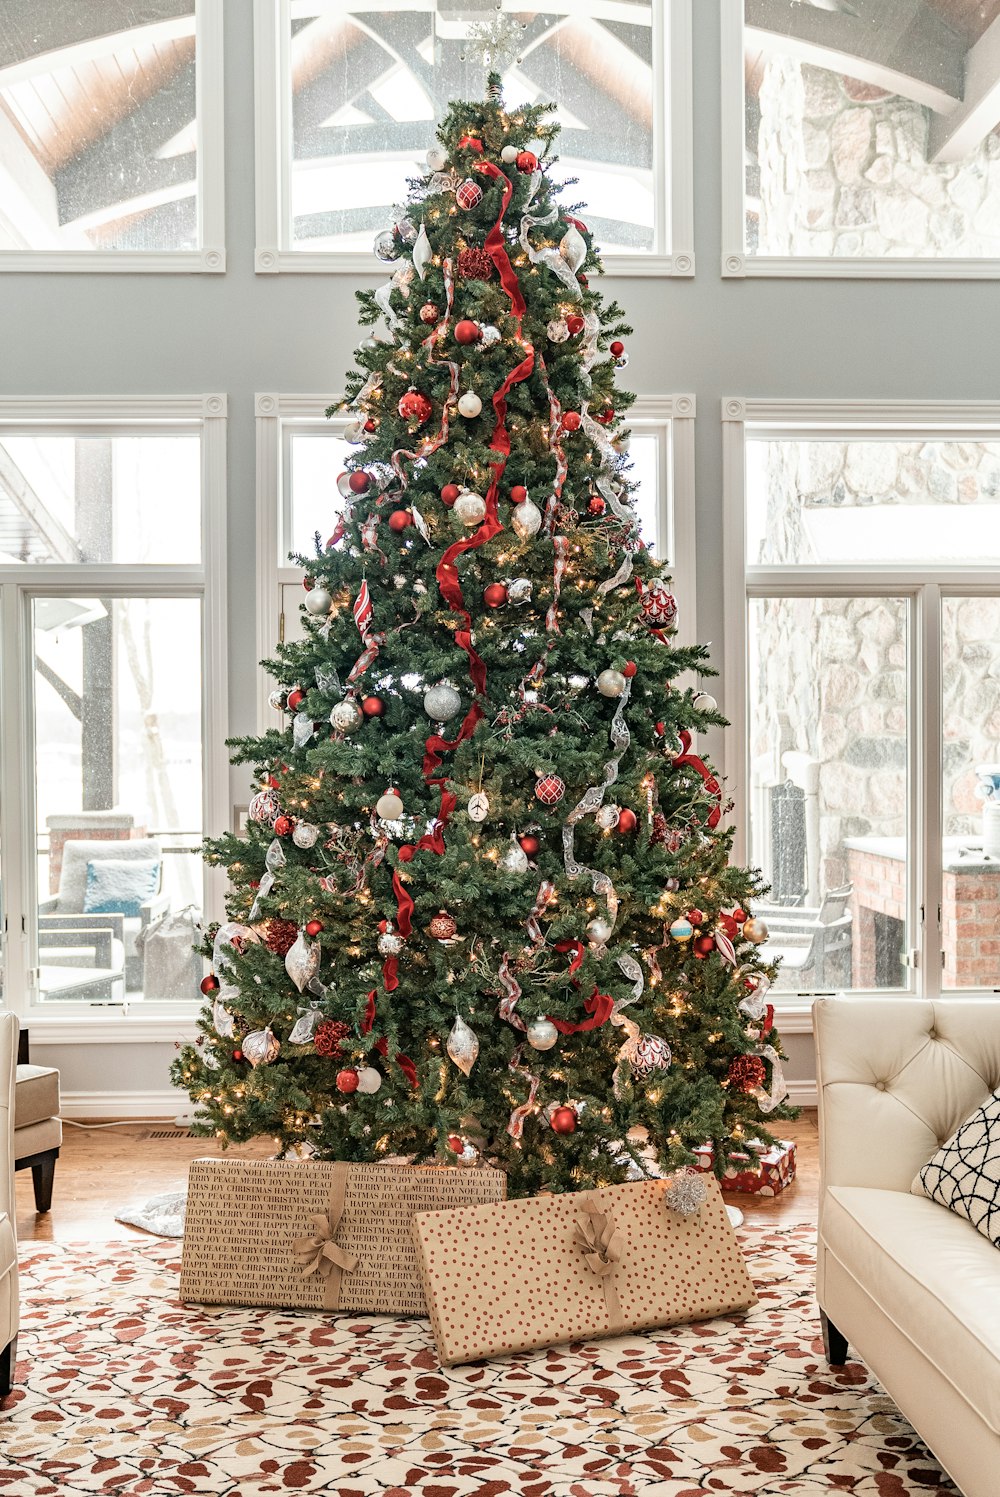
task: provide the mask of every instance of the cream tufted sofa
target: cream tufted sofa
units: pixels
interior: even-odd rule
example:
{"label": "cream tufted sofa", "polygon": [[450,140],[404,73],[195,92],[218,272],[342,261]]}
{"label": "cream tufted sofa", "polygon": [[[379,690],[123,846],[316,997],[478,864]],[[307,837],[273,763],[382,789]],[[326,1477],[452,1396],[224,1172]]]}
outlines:
{"label": "cream tufted sofa", "polygon": [[18,1021],[13,1014],[0,1012],[0,1403],[11,1390],[19,1317],[18,1283],[14,1196],[14,1110],[16,1062],[18,1045]]}
{"label": "cream tufted sofa", "polygon": [[915,1174],[940,1145],[1000,1084],[1000,998],[925,1000],[836,998],[814,1004],[820,1119],[821,1181],[817,1290],[831,1366],[845,1362],[849,1343],[873,1371],[966,1497],[996,1497],[1000,1490],[1000,1251],[968,1222],[909,1189]]}

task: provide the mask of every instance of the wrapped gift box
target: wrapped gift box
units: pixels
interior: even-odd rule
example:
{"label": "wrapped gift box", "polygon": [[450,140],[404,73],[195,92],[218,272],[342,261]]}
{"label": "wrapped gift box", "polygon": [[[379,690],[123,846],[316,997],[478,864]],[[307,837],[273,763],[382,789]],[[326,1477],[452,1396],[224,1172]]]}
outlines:
{"label": "wrapped gift box", "polygon": [[[744,1150],[730,1152],[722,1183],[722,1189],[731,1192],[776,1196],[794,1180],[796,1168],[794,1141],[781,1140],[775,1148],[758,1140],[749,1140]],[[709,1143],[694,1151],[698,1157],[697,1169],[709,1173],[713,1173],[714,1151]]]}
{"label": "wrapped gift box", "polygon": [[185,1302],[357,1311],[415,1316],[426,1314],[410,1227],[413,1214],[505,1199],[505,1173],[496,1169],[298,1161],[201,1159],[191,1163],[179,1295]]}
{"label": "wrapped gift box", "polygon": [[669,1181],[657,1180],[417,1215],[413,1222],[420,1271],[440,1359],[443,1366],[575,1340],[621,1334],[746,1310],[757,1302],[743,1258],[727,1216],[717,1182],[707,1180],[708,1198],[697,1214],[683,1217],[666,1206]]}

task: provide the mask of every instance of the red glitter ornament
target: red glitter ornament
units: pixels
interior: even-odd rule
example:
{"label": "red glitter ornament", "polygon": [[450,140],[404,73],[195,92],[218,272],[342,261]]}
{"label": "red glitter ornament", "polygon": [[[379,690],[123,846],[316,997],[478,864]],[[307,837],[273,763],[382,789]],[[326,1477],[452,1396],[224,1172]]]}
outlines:
{"label": "red glitter ornament", "polygon": [[526,834],[519,837],[518,841],[521,848],[528,857],[532,857],[538,853],[540,846],[539,839],[535,836],[530,834]]}
{"label": "red glitter ornament", "polygon": [[317,1054],[331,1058],[339,1058],[341,1053],[340,1042],[348,1036],[350,1032],[349,1026],[341,1020],[325,1019],[317,1026],[313,1038],[314,1046]]}
{"label": "red glitter ornament", "polygon": [[364,431],[370,434],[375,432],[378,428],[378,421],[372,417],[368,417],[364,423]]}
{"label": "red glitter ornament", "polygon": [[484,149],[482,140],[476,137],[468,135],[464,135],[459,139],[458,146],[461,149],[467,149],[476,154],[482,154]]}
{"label": "red glitter ornament", "polygon": [[635,663],[631,661],[625,663],[622,669],[622,673],[626,678],[630,679],[634,678],[637,672],[637,667]]}
{"label": "red glitter ornament", "polygon": [[594,515],[600,515],[604,513],[606,509],[606,502],[601,496],[593,496],[588,503],[588,512]]}
{"label": "red glitter ornament", "polygon": [[232,1058],[234,1062],[239,1063],[243,1061],[243,1052],[239,1049],[235,1049],[232,1053]]}
{"label": "red glitter ornament", "polygon": [[358,1072],[352,1068],[345,1068],[337,1073],[336,1080],[336,1087],[341,1093],[349,1095],[357,1091],[359,1084]]}
{"label": "red glitter ornament", "polygon": [[[287,700],[287,708],[291,711],[295,711],[305,699],[305,693],[300,687],[296,686],[288,693]],[[277,783],[272,776],[272,786],[276,787]]]}
{"label": "red glitter ornament", "polygon": [[625,350],[625,344],[620,340],[615,340],[610,345],[609,350],[611,354],[617,358],[621,356]]}
{"label": "red glitter ornament", "polygon": [[574,432],[580,429],[582,422],[582,417],[578,412],[570,411],[564,414],[562,422],[563,429],[570,432]]}
{"label": "red glitter ornament", "polygon": [[615,412],[614,408],[609,406],[603,409],[595,418],[601,425],[610,425],[615,419]]}
{"label": "red glitter ornament", "polygon": [[323,922],[318,919],[313,919],[306,923],[305,930],[307,935],[314,938],[320,934],[324,928]]}
{"label": "red glitter ornament", "polygon": [[461,491],[460,487],[456,484],[450,483],[443,486],[440,492],[440,497],[445,506],[450,508],[457,500]]}
{"label": "red glitter ornament", "polygon": [[715,949],[715,940],[713,936],[707,935],[700,935],[694,939],[693,948],[696,956],[703,959],[710,955]]}
{"label": "red glitter ornament", "polygon": [[568,1106],[562,1106],[553,1110],[550,1116],[550,1126],[555,1133],[562,1135],[569,1135],[576,1131],[577,1123],[577,1116],[575,1110]]}
{"label": "red glitter ornament", "polygon": [[463,319],[456,324],[454,331],[456,341],[461,345],[472,345],[481,338],[481,329],[478,323],[471,319]]}
{"label": "red glitter ornament", "polygon": [[510,502],[516,506],[526,501],[528,497],[528,491],[526,487],[522,485],[513,485],[510,491]]}
{"label": "red glitter ornament", "polygon": [[428,933],[435,939],[442,941],[452,940],[457,931],[457,925],[452,916],[442,909],[438,914],[431,919],[428,926]]}
{"label": "red glitter ornament", "polygon": [[570,336],[577,336],[584,330],[585,324],[585,319],[579,313],[570,313],[565,320]]}
{"label": "red glitter ornament", "polygon": [[637,825],[637,818],[635,812],[625,806],[620,812],[618,821],[616,825],[616,831],[623,834],[633,832]]}
{"label": "red glitter ornament", "polygon": [[461,278],[487,281],[493,276],[494,264],[488,252],[478,246],[470,246],[460,251],[457,263],[458,273]]}
{"label": "red glitter ornament", "polygon": [[433,411],[432,403],[427,396],[411,387],[400,399],[397,407],[400,417],[405,420],[423,424],[429,420]]}
{"label": "red glitter ornament", "polygon": [[265,932],[265,943],[270,950],[280,957],[284,957],[296,940],[298,935],[298,927],[296,921],[272,918],[267,921]]}
{"label": "red glitter ornament", "polygon": [[735,1058],[729,1068],[727,1079],[730,1086],[744,1093],[751,1093],[764,1085],[766,1078],[766,1068],[762,1057],[753,1055],[742,1055]]}
{"label": "red glitter ornament", "polygon": [[703,924],[705,920],[705,916],[703,912],[700,908],[693,908],[687,911],[687,918],[693,926],[699,926]]}
{"label": "red glitter ornament", "polygon": [[395,510],[390,516],[388,524],[391,530],[396,533],[400,533],[413,524],[412,513],[408,510]]}
{"label": "red glitter ornament", "polygon": [[485,587],[483,595],[484,601],[489,608],[499,608],[506,604],[508,597],[508,591],[506,585],[502,583],[494,583]]}
{"label": "red glitter ornament", "polygon": [[543,805],[552,806],[560,802],[565,794],[566,787],[560,776],[550,773],[541,776],[537,779],[535,787],[535,796]]}
{"label": "red glitter ornament", "polygon": [[440,312],[437,306],[433,303],[427,302],[421,306],[419,313],[420,320],[427,325],[432,325],[440,319]]}
{"label": "red glitter ornament", "polygon": [[280,815],[274,822],[274,831],[277,836],[286,836],[290,834],[293,829],[294,825],[293,819],[285,815]]}
{"label": "red glitter ornament", "polygon": [[213,974],[209,974],[204,977],[200,984],[200,990],[202,994],[206,996],[218,990],[220,986],[218,978]]}
{"label": "red glitter ornament", "polygon": [[369,474],[363,470],[356,470],[351,472],[349,479],[349,486],[352,492],[359,495],[365,493],[371,485],[371,478]]}
{"label": "red glitter ornament", "polygon": [[656,812],[653,817],[650,841],[651,845],[659,845],[666,842],[668,831],[666,818],[662,812]]}
{"label": "red glitter ornament", "polygon": [[536,156],[532,151],[525,150],[518,153],[515,163],[518,170],[523,173],[528,174],[534,171],[538,165],[538,161]]}
{"label": "red glitter ornament", "polygon": [[383,715],[385,708],[383,700],[377,696],[373,695],[362,698],[361,707],[363,715],[369,717],[378,717]]}
{"label": "red glitter ornament", "polygon": [[738,907],[732,911],[731,917],[737,924],[742,925],[749,919],[748,913],[742,907]]}

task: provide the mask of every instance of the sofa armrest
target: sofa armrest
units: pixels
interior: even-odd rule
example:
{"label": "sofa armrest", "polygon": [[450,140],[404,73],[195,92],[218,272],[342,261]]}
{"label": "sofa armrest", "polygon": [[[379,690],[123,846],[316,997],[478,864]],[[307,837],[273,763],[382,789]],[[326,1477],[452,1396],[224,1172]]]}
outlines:
{"label": "sofa armrest", "polygon": [[140,928],[144,928],[169,911],[171,906],[171,896],[166,893],[159,893],[141,905],[140,910]]}
{"label": "sofa armrest", "polygon": [[44,932],[107,930],[119,941],[124,941],[125,917],[118,913],[72,914],[39,915],[38,927],[40,935]]}
{"label": "sofa armrest", "polygon": [[53,896],[48,899],[38,903],[37,910],[39,915],[48,915],[56,913],[59,901],[58,896]]}
{"label": "sofa armrest", "polygon": [[44,952],[50,949],[73,951],[73,962],[67,965],[90,965],[96,968],[112,970],[114,964],[113,959],[114,931],[106,925],[102,927],[92,926],[82,929],[61,926],[56,929],[38,931],[38,942],[40,961]]}

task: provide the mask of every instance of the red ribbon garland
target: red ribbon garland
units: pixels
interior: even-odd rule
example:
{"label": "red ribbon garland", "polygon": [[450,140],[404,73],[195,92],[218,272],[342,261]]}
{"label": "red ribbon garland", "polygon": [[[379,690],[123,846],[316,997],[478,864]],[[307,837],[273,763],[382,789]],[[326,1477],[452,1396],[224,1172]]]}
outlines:
{"label": "red ribbon garland", "polygon": [[[416,1067],[411,1058],[401,1052],[397,1052],[395,1059],[396,1063],[413,1088],[417,1088],[418,1082]],[[384,1035],[376,1042],[375,1049],[383,1058],[388,1058],[388,1039]]]}
{"label": "red ribbon garland", "polygon": [[478,723],[485,714],[479,704],[473,704],[466,716],[455,739],[447,742],[440,734],[432,734],[425,741],[425,752],[422,768],[423,775],[428,784],[443,784],[442,780],[435,780],[431,778],[442,763],[442,756],[444,752],[453,750],[472,735]]}
{"label": "red ribbon garland", "polygon": [[613,1000],[610,996],[600,993],[595,985],[592,995],[584,1001],[584,1008],[590,1017],[583,1021],[576,1023],[551,1017],[550,1021],[562,1035],[567,1035],[595,1030],[600,1027],[610,1018],[613,1008]]}
{"label": "red ribbon garland", "polygon": [[386,959],[383,965],[383,983],[384,991],[388,993],[394,991],[398,988],[398,959],[394,956]]}
{"label": "red ribbon garland", "polygon": [[[674,767],[691,766],[701,776],[706,792],[717,800],[721,799],[721,787],[718,781],[701,758],[691,753],[691,733],[685,730],[680,733],[682,753],[673,759]],[[722,814],[720,805],[716,805],[707,818],[707,825],[713,829],[718,826]]]}
{"label": "red ribbon garland", "polygon": [[572,950],[574,954],[569,965],[568,974],[573,974],[582,966],[584,951],[583,943],[576,939],[568,939],[563,941],[556,943],[554,949],[561,953]]}
{"label": "red ribbon garland", "polygon": [[502,285],[510,300],[513,315],[520,319],[525,314],[526,306],[517,276],[509,260],[501,230],[501,226],[513,194],[512,182],[494,163],[480,162],[475,169],[495,182],[499,178],[503,183],[501,212],[484,242],[484,247],[498,270]]}
{"label": "red ribbon garland", "polygon": [[376,994],[374,989],[367,994],[365,1012],[360,1026],[362,1035],[370,1033],[373,1028],[376,1010]]}

